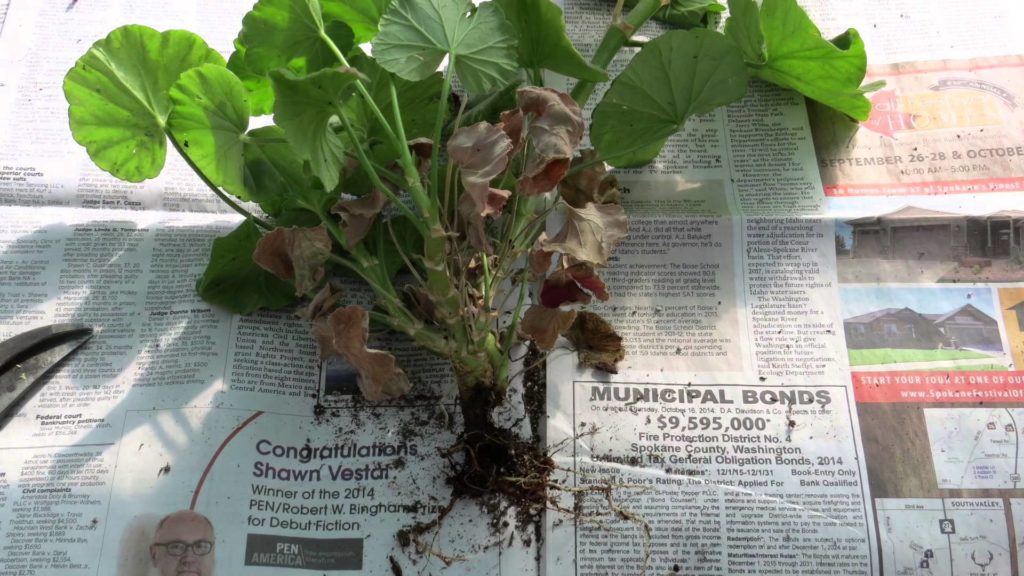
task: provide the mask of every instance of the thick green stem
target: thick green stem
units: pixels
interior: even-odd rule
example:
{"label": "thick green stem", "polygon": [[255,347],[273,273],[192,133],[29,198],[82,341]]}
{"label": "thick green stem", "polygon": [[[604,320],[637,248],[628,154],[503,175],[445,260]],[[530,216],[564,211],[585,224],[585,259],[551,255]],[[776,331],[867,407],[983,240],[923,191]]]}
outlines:
{"label": "thick green stem", "polygon": [[506,332],[505,341],[500,348],[506,357],[517,337],[518,326],[528,290],[529,283],[526,277],[526,270],[519,277],[520,288],[515,309],[512,312],[512,320]]}
{"label": "thick green stem", "polygon": [[396,124],[397,137],[404,145],[399,146],[400,160],[406,182],[404,186],[408,191],[410,195],[424,217],[429,217],[435,203],[429,196],[423,188],[419,171],[410,151],[399,104],[397,92],[393,82],[389,80],[388,84],[393,113]]}
{"label": "thick green stem", "polygon": [[[621,49],[637,30],[652,17],[663,6],[668,4],[668,0],[639,0],[625,17],[615,18],[606,31],[590,63],[606,71],[608,66]],[[580,80],[572,90],[571,95],[581,108],[585,106],[595,88],[595,83]]]}
{"label": "thick green stem", "polygon": [[169,130],[165,127],[165,133],[174,148],[186,163],[199,177],[222,201],[239,214],[252,221],[260,227],[267,230],[271,230],[274,226],[254,215],[237,203],[209,179],[202,171],[187,155],[177,142]]}

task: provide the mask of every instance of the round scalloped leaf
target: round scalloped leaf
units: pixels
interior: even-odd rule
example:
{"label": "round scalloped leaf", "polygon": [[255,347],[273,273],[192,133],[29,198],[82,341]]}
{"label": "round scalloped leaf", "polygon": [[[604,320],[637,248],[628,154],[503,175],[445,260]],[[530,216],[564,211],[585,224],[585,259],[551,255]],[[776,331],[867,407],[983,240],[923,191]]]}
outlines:
{"label": "round scalloped leaf", "polygon": [[352,49],[354,39],[352,30],[342,22],[335,21],[325,24],[319,0],[259,0],[250,12],[244,16],[242,29],[237,42],[244,52],[244,62],[249,71],[257,75],[263,75],[274,69],[288,67],[301,73],[314,71],[340,63],[323,36],[328,35],[343,54]]}
{"label": "round scalloped leaf", "polygon": [[340,113],[352,91],[353,83],[358,77],[355,71],[344,72],[336,69],[325,69],[306,76],[300,77],[285,69],[272,71],[270,75],[275,94],[274,117],[275,123],[283,129],[285,137],[299,157],[310,162],[312,172],[322,182],[325,189],[330,190],[337,186],[345,159],[345,149],[343,141],[335,132],[332,124]]}
{"label": "round scalloped leaf", "polygon": [[518,39],[518,51],[519,63],[523,68],[536,69],[547,69],[563,75],[591,82],[603,82],[609,80],[605,71],[592,65],[578,52],[567,35],[563,12],[561,8],[551,0],[495,0],[511,25],[515,28]]}
{"label": "round scalloped leaf", "polygon": [[[325,212],[334,200],[332,195],[314,182],[315,178],[304,170],[303,161],[285,139],[284,132],[280,127],[271,125],[254,129],[248,133],[243,151],[245,166],[244,178],[247,190],[252,200],[258,202],[265,212],[276,218],[288,211],[298,210],[319,213]],[[276,224],[286,226],[278,218]]]}
{"label": "round scalloped leaf", "polygon": [[167,121],[171,133],[184,153],[209,180],[245,201],[250,199],[243,180],[243,136],[248,128],[249,116],[248,92],[242,82],[230,71],[225,68],[212,65],[204,65],[184,72],[170,90],[173,107]]}
{"label": "round scalloped leaf", "polygon": [[323,0],[323,11],[325,19],[337,19],[347,24],[354,32],[356,44],[370,41],[378,32],[378,27],[381,18],[392,0]]}
{"label": "round scalloped leaf", "polygon": [[268,115],[272,113],[273,107],[273,90],[268,76],[253,73],[246,65],[244,59],[245,47],[236,41],[236,50],[228,57],[227,68],[235,74],[242,82],[249,94],[250,110],[251,115],[256,116]]}
{"label": "round scalloped leaf", "polygon": [[479,94],[507,84],[518,69],[515,36],[514,30],[497,7],[491,2],[482,3],[473,14],[468,15],[472,7],[472,0],[394,0],[382,19],[379,33],[373,43],[373,58],[385,69],[407,80],[414,81],[423,80],[436,71],[447,54],[454,63],[454,69],[464,88],[471,94]]}
{"label": "round scalloped leaf", "polygon": [[144,26],[130,25],[115,29],[105,38],[95,43],[74,65],[64,78],[63,89],[69,105],[70,128],[76,141],[87,149],[90,157],[97,166],[122,180],[138,182],[158,176],[163,167],[166,155],[165,124],[171,106],[168,90],[184,71],[206,63],[224,66],[224,58],[193,33],[179,30],[160,32]]}
{"label": "round scalloped leaf", "polygon": [[681,129],[689,117],[706,113],[742,98],[746,93],[748,78],[742,54],[736,45],[717,32],[697,30],[693,31],[670,31],[650,42],[635,56],[623,72],[612,84],[594,111],[591,138],[595,147],[606,161],[617,167],[630,167],[644,165],[656,157],[668,138]]}

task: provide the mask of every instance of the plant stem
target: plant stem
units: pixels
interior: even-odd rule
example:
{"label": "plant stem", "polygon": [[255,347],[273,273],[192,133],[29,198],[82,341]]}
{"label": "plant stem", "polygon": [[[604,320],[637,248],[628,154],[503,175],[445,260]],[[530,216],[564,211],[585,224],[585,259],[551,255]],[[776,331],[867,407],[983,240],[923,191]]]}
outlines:
{"label": "plant stem", "polygon": [[[388,78],[388,84],[393,113],[396,123],[397,137],[403,144],[399,146],[400,160],[406,182],[405,187],[424,217],[429,217],[432,208],[434,203],[429,196],[423,189],[419,171],[410,151],[399,104],[397,92],[394,83]],[[433,143],[432,150],[439,144]]]}
{"label": "plant stem", "polygon": [[480,257],[483,271],[482,286],[484,307],[485,311],[491,309],[491,297],[492,293],[490,285],[493,279],[490,268],[489,257],[486,253],[481,252]]}
{"label": "plant stem", "polygon": [[420,219],[383,183],[374,166],[374,164],[367,156],[362,146],[358,144],[358,140],[351,123],[341,110],[338,110],[339,117],[346,131],[349,135],[355,145],[357,155],[362,166],[369,176],[373,185],[379,189],[396,207],[407,215],[411,222],[423,236],[429,233]]}
{"label": "plant stem", "polygon": [[174,148],[186,163],[199,177],[222,201],[239,214],[252,221],[260,227],[266,230],[270,230],[274,227],[267,222],[251,213],[236,202],[210,180],[188,156],[180,146],[169,129],[165,127],[164,132]]}
{"label": "plant stem", "polygon": [[[375,102],[361,79],[357,76],[355,83],[357,89],[367,105],[379,121],[389,137],[394,143],[397,139],[391,126]],[[350,67],[349,63],[338,47],[326,33],[326,31],[321,28],[319,33],[320,37],[326,44],[343,67]],[[405,141],[396,143],[396,144],[405,145]]]}
{"label": "plant stem", "polygon": [[449,54],[449,60],[448,65],[445,71],[439,105],[432,137],[433,145],[431,159],[431,183],[436,196],[440,197],[439,161],[442,133],[446,116],[452,81],[452,76],[455,62],[455,58],[454,54]]}
{"label": "plant stem", "polygon": [[515,308],[512,312],[512,321],[506,332],[505,342],[501,347],[503,354],[507,355],[510,351],[512,345],[515,341],[521,314],[527,292],[528,284],[524,270],[519,279],[520,287],[517,303]]}
{"label": "plant stem", "polygon": [[[615,56],[638,29],[646,22],[663,6],[668,4],[668,0],[639,0],[625,17],[617,17],[613,19],[590,62],[601,70],[606,70]],[[595,82],[579,81],[570,94],[580,107],[584,108],[595,88]]]}

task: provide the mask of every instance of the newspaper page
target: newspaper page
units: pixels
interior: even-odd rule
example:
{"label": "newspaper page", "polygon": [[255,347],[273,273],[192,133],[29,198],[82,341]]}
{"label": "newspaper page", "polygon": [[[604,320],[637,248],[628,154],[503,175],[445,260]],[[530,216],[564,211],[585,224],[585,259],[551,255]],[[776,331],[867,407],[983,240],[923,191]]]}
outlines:
{"label": "newspaper page", "polygon": [[[689,123],[651,168],[618,173],[632,229],[604,276],[615,299],[598,309],[627,338],[628,356],[617,376],[577,370],[569,355],[550,359],[547,441],[562,470],[560,511],[549,515],[541,564],[545,574],[1019,574],[1024,516],[1017,448],[1024,395],[1024,279],[1020,275],[1022,224],[1017,106],[1023,13],[1012,3],[837,2],[803,2],[829,38],[851,25],[860,29],[870,50],[871,78],[889,82],[873,99],[873,117],[855,134],[790,92],[755,82],[745,100]],[[357,399],[352,374],[344,365],[319,366],[305,327],[286,314],[229,315],[198,300],[193,290],[214,239],[238,223],[172,154],[161,178],[137,186],[119,182],[95,168],[69,134],[60,80],[88,45],[124,22],[195,30],[226,55],[248,0],[215,3],[102,0],[55,2],[0,0],[0,338],[57,321],[87,321],[99,332],[0,433],[0,574],[155,574],[168,530],[214,543],[198,561],[220,573],[530,574],[539,560],[508,527],[484,530],[476,509],[459,510],[426,544],[440,553],[410,556],[394,534],[446,507],[445,462],[437,450],[452,446],[459,427],[443,363],[412,354],[402,342],[382,342],[415,366],[421,394],[401,404],[368,406]],[[593,50],[614,4],[611,0],[566,0],[567,27],[586,54]]]}
{"label": "newspaper page", "polygon": [[[445,451],[457,442],[458,411],[447,385],[451,378],[442,361],[410,354],[402,342],[376,341],[371,344],[394,351],[411,370],[416,396],[398,403],[368,405],[359,399],[354,372],[341,366],[322,372],[306,324],[284,312],[235,317],[198,299],[193,282],[204,267],[212,239],[238,223],[222,216],[139,211],[6,208],[0,240],[1,299],[4,303],[0,339],[51,322],[83,322],[96,328],[96,335],[23,407],[0,434],[0,574],[145,574],[179,560],[156,549],[172,536],[213,542],[213,551],[191,558],[210,574],[269,573],[286,574],[353,572],[378,575],[440,570],[446,561],[460,560],[447,574],[472,574],[528,573],[532,557],[524,546],[510,550],[506,528],[478,530],[485,517],[473,506],[456,507],[439,530],[428,530],[407,548],[395,537],[401,530],[433,519],[450,505]],[[411,552],[417,544],[438,548],[438,555]]]}
{"label": "newspaper page", "polygon": [[840,136],[835,123],[821,116],[815,127],[819,166],[835,227],[837,273],[844,333],[867,462],[885,573],[929,569],[944,573],[1020,573],[1020,499],[1017,420],[1024,398],[1024,349],[1021,320],[1024,316],[1024,260],[1021,241],[1024,224],[1024,182],[1021,175],[1019,56],[984,57],[919,61],[872,67],[870,75],[887,81],[885,89],[873,95],[873,115],[856,134]]}
{"label": "newspaper page", "polygon": [[[632,232],[604,274],[615,304],[597,307],[626,338],[627,356],[618,375],[577,370],[569,351],[549,363],[549,404],[548,441],[565,471],[564,506],[575,511],[570,520],[549,519],[545,573],[604,574],[1018,574],[1021,561],[1017,416],[1024,396],[1023,339],[1022,192],[1017,155],[1023,136],[1017,121],[1021,12],[1008,1],[966,7],[948,3],[806,3],[828,38],[854,26],[863,33],[873,63],[867,81],[885,79],[887,87],[871,95],[873,114],[861,127],[757,85],[743,104],[691,121],[653,169],[619,173]],[[608,2],[564,3],[569,26],[593,46],[608,20]],[[700,163],[718,152],[717,172]]]}

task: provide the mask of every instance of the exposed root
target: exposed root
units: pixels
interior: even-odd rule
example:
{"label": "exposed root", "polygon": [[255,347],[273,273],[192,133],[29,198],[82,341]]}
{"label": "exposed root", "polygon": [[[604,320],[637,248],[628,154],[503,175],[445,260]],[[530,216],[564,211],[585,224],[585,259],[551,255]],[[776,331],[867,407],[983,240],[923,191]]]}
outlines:
{"label": "exposed root", "polygon": [[[543,514],[548,511],[559,513],[575,521],[594,525],[603,530],[614,531],[623,529],[613,525],[612,521],[623,521],[634,525],[641,531],[643,540],[643,563],[640,576],[645,576],[652,556],[652,532],[650,524],[640,515],[622,506],[615,498],[615,490],[651,491],[650,485],[615,483],[604,483],[581,486],[570,486],[551,479],[554,472],[573,472],[555,465],[553,457],[570,442],[596,432],[592,429],[559,443],[548,452],[541,452],[535,444],[516,439],[510,433],[497,429],[486,432],[464,434],[459,443],[441,452],[455,472],[451,478],[452,494],[449,504],[429,522],[420,523],[399,532],[399,541],[404,546],[414,545],[417,553],[439,559],[447,566],[466,559],[462,556],[446,554],[436,548],[435,543],[442,524],[459,500],[466,498],[475,499],[491,517],[490,527],[496,538],[483,549],[503,545],[505,541],[499,534],[508,527],[507,512],[514,511],[516,529],[522,533],[533,526],[537,538],[541,538]],[[602,496],[607,505],[599,510],[583,511],[583,497],[589,494]],[[560,504],[558,493],[574,494],[574,505],[570,508]],[[514,533],[508,540],[509,545],[513,544]]]}

